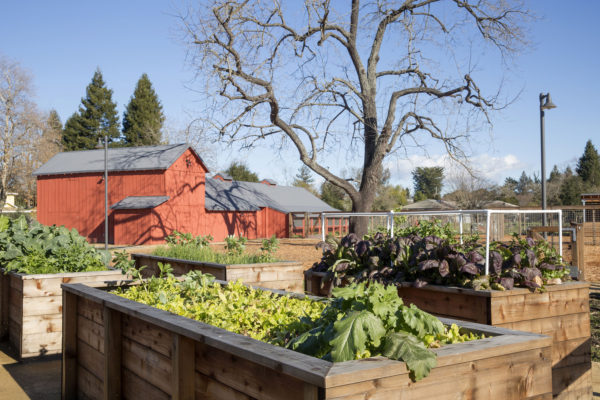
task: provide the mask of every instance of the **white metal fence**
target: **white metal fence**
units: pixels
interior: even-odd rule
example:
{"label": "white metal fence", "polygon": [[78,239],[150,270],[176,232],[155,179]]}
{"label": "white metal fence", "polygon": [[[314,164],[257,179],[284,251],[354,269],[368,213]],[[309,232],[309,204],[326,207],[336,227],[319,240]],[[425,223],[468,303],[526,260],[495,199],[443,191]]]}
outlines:
{"label": "white metal fence", "polygon": [[364,217],[368,218],[369,231],[384,227],[385,231],[393,237],[396,229],[414,224],[419,221],[426,220],[439,220],[444,224],[450,224],[458,233],[461,244],[465,234],[477,234],[485,239],[486,258],[485,256],[485,273],[489,274],[489,250],[491,242],[507,240],[514,232],[524,236],[529,231],[535,228],[545,228],[556,227],[556,234],[558,238],[559,253],[562,257],[562,243],[563,225],[562,210],[504,210],[456,210],[446,211],[380,212],[342,213],[321,213],[320,217],[322,241],[326,238],[328,218],[337,218]]}

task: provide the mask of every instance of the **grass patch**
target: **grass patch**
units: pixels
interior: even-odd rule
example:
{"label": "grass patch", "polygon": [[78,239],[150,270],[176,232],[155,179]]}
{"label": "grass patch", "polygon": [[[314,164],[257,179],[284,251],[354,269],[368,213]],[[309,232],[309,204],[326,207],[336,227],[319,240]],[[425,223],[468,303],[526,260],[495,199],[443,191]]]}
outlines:
{"label": "grass patch", "polygon": [[181,259],[185,260],[209,262],[223,264],[251,264],[278,261],[271,257],[261,254],[228,254],[218,252],[206,246],[182,245],[168,245],[170,246],[156,248],[152,254],[157,256]]}

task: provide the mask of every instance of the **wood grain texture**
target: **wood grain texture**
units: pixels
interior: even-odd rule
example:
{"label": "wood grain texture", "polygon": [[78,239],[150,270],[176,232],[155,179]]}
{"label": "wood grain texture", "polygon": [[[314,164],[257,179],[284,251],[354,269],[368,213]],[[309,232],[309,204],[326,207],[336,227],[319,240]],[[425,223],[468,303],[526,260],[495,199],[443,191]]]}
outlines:
{"label": "wood grain texture", "polygon": [[[411,381],[404,363],[380,357],[334,364],[270,345],[119,297],[81,284],[64,285],[65,292],[77,297],[80,306],[76,313],[80,322],[76,325],[81,331],[78,346],[85,354],[78,356],[82,375],[68,378],[104,384],[104,363],[100,361],[101,368],[93,367],[90,361],[102,353],[84,341],[107,348],[107,322],[109,318],[103,308],[110,308],[110,313],[120,313],[122,398],[161,398],[250,399],[394,399],[466,398],[491,399],[545,399],[552,394],[551,372],[552,358],[551,339],[537,334],[517,332],[478,324],[444,319],[444,323],[458,323],[469,329],[487,333],[489,338],[478,341],[449,345],[437,350],[438,364],[428,377],[416,383]],[[94,332],[104,331],[104,340],[93,339]],[[84,393],[81,384],[78,393],[84,396],[94,397],[97,392]]]}
{"label": "wood grain texture", "polygon": [[[7,321],[9,341],[16,350],[18,358],[27,358],[62,353],[62,320],[63,302],[61,284],[70,282],[74,283],[91,281],[96,282],[101,282],[105,285],[123,279],[123,274],[119,271],[114,270],[51,274],[34,274],[30,275],[11,272],[5,275],[4,270],[0,270],[2,278],[0,286],[8,287],[8,301],[1,301],[2,321]],[[0,295],[0,299],[5,295]]]}
{"label": "wood grain texture", "polygon": [[77,330],[78,316],[77,311],[79,298],[73,294],[68,292],[63,295],[63,309],[64,317],[62,321],[62,328],[63,332],[62,343],[63,352],[62,359],[62,369],[61,373],[62,379],[62,400],[68,400],[75,399],[77,395],[77,377],[78,373],[77,358]]}
{"label": "wood grain texture", "polygon": [[104,375],[103,384],[105,400],[120,399],[122,390],[122,376],[121,372],[122,354],[121,313],[105,306],[104,311],[104,355],[103,359]]}
{"label": "wood grain texture", "polygon": [[231,281],[240,280],[247,284],[273,289],[282,289],[302,293],[304,289],[304,268],[301,262],[286,261],[269,263],[243,264],[234,264],[230,265],[197,261],[193,261],[143,254],[131,254],[136,263],[136,267],[147,266],[141,273],[145,278],[159,274],[158,262],[167,263],[173,268],[174,275],[181,275],[193,270],[211,274],[220,280]]}

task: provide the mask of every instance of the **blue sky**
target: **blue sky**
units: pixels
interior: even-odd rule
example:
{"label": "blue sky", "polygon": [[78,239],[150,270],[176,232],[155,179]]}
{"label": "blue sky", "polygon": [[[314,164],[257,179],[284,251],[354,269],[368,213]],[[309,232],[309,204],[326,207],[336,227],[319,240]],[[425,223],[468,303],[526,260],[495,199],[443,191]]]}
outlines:
{"label": "blue sky", "polygon": [[[0,26],[0,53],[19,62],[30,71],[33,77],[37,103],[42,110],[56,109],[64,122],[77,108],[96,67],[100,67],[121,114],[133,91],[136,81],[143,72],[148,74],[163,104],[169,131],[180,129],[199,108],[200,96],[191,90],[194,71],[185,64],[186,49],[179,37],[174,3],[166,1],[118,1],[107,0],[98,2],[80,1],[76,2],[16,1],[3,3],[3,22]],[[540,170],[539,93],[549,91],[557,108],[546,112],[546,130],[547,174],[555,163],[561,168],[574,164],[582,152],[586,141],[590,138],[600,149],[600,129],[598,125],[600,110],[600,24],[595,20],[600,11],[600,2],[583,0],[568,2],[553,0],[531,0],[526,3],[540,19],[530,25],[531,49],[516,60],[514,68],[506,75],[511,79],[506,83],[509,94],[521,93],[516,102],[494,117],[493,136],[483,135],[472,142],[473,165],[485,176],[499,184],[507,176],[518,176],[523,169],[532,175]],[[300,164],[295,153],[275,155],[269,148],[240,153],[234,149],[215,147],[215,168],[224,168],[233,160],[244,160],[262,177],[274,178],[281,183],[290,183]],[[442,154],[413,152],[406,160],[396,156],[388,161],[394,183],[411,186],[410,169],[422,165],[439,165],[444,163]],[[336,173],[347,166],[333,159],[329,165]]]}

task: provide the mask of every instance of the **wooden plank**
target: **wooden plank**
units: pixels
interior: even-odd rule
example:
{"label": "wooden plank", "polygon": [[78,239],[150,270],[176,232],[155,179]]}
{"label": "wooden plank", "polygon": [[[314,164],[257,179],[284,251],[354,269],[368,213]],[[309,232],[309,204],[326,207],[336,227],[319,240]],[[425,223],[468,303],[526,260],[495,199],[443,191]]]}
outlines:
{"label": "wooden plank", "polygon": [[23,316],[33,316],[49,314],[57,314],[62,313],[62,298],[61,294],[56,296],[36,297],[24,297],[22,301],[23,301]]}
{"label": "wooden plank", "polygon": [[104,400],[116,399],[120,399],[121,395],[121,363],[122,359],[121,354],[121,343],[122,339],[121,330],[121,314],[117,311],[113,310],[106,306],[104,309],[104,382]]}
{"label": "wooden plank", "polygon": [[591,338],[587,337],[582,338],[578,338],[565,341],[554,342],[552,346],[552,356],[553,368],[560,368],[578,364],[587,363],[591,363]]}
{"label": "wooden plank", "polygon": [[9,319],[13,320],[20,325],[22,324],[23,310],[23,304],[21,292],[12,287],[11,286],[9,293]]}
{"label": "wooden plank", "polygon": [[500,325],[505,323],[529,320],[533,317],[539,318],[580,313],[589,313],[589,292],[588,288],[572,288],[559,291],[552,291],[541,293],[522,294],[491,299],[491,324],[496,325]]}
{"label": "wooden plank", "polygon": [[84,272],[71,274],[75,276],[56,276],[50,273],[47,277],[34,279],[23,279],[22,284],[23,297],[33,297],[58,296],[62,294],[61,283],[103,282],[116,282],[124,279],[126,277],[119,271],[92,271],[101,273]]}
{"label": "wooden plank", "polygon": [[244,359],[234,354],[228,353],[202,343],[196,343],[196,369],[199,373],[209,376],[227,386],[252,397],[267,400],[286,399],[291,400],[303,398],[304,388],[304,382],[291,376],[285,375],[279,371],[265,367]]}
{"label": "wooden plank", "polygon": [[27,316],[23,317],[22,328],[24,332],[27,332],[27,334],[40,333],[45,333],[62,332],[62,314],[47,314],[43,315]]}
{"label": "wooden plank", "polygon": [[550,348],[546,348],[506,354],[474,361],[434,368],[428,377],[416,383],[411,380],[407,373],[346,385],[328,388],[326,394],[326,399],[363,399],[367,397],[371,400],[396,399],[445,399],[468,398],[501,399],[505,400],[526,398],[535,396],[546,395],[551,392],[552,385],[550,370]]}
{"label": "wooden plank", "polygon": [[578,240],[574,243],[575,249],[574,254],[576,254],[576,264],[579,270],[579,280],[585,280],[586,278],[585,242],[585,238],[583,238],[584,234],[584,224],[576,224],[576,232]]}
{"label": "wooden plank", "polygon": [[102,354],[104,353],[104,326],[97,323],[78,314],[77,325],[77,338],[83,342],[90,346]]}
{"label": "wooden plank", "polygon": [[86,318],[103,326],[104,322],[104,317],[102,305],[100,302],[95,301],[85,298],[79,298],[78,310],[78,314]]}
{"label": "wooden plank", "polygon": [[126,400],[137,400],[141,399],[150,400],[170,400],[171,396],[157,388],[155,385],[144,380],[128,369],[124,367],[123,372],[123,398]]}
{"label": "wooden plank", "polygon": [[592,390],[591,375],[592,371],[590,365],[584,364],[577,366],[572,366],[560,368],[554,368],[552,371],[552,386],[554,396],[558,396],[561,398],[577,398],[568,394],[566,393],[573,392],[577,393],[581,391],[589,395],[587,396],[578,398],[592,398],[591,394]]}
{"label": "wooden plank", "polygon": [[[551,346],[551,338],[536,339],[540,336],[515,335],[508,334],[500,336],[457,344],[448,345],[433,350],[437,355],[437,368],[497,357],[501,357],[511,353],[517,353],[534,349],[543,350]],[[333,387],[360,381],[368,381],[391,376],[406,374],[407,370],[404,363],[381,357],[369,359],[369,362],[346,362],[333,364],[327,375],[325,387]]]}
{"label": "wooden plank", "polygon": [[304,291],[304,284],[303,280],[278,280],[276,281],[272,281],[250,282],[244,282],[248,284],[248,285],[257,286],[270,289],[282,290],[290,292],[303,293]]}
{"label": "wooden plank", "polygon": [[30,334],[23,330],[22,334],[21,357],[42,356],[60,353],[62,348],[62,332],[38,333]]}
{"label": "wooden plank", "polygon": [[[82,400],[80,399],[102,400],[102,382],[95,376],[86,369],[80,366],[72,378],[76,382],[77,386],[76,385],[77,390],[74,396],[69,398]],[[64,395],[64,388],[63,391],[63,399]]]}
{"label": "wooden plank", "polygon": [[82,341],[78,340],[77,343],[77,360],[78,366],[84,368],[101,382],[104,382],[105,377],[104,364],[104,355]]}
{"label": "wooden plank", "polygon": [[176,334],[171,337],[173,337],[172,379],[173,391],[173,398],[183,400],[193,400],[195,397],[195,386],[194,382],[195,374],[195,343],[192,339]]}
{"label": "wooden plank", "polygon": [[62,361],[62,400],[77,399],[78,374],[77,357],[77,318],[78,296],[68,292],[63,295],[63,323],[62,332],[63,330],[62,345],[63,352]]}
{"label": "wooden plank", "polygon": [[553,337],[553,342],[558,342],[578,338],[590,337],[590,326],[589,313],[579,313],[553,317],[534,319],[526,321],[511,322],[503,324],[496,325],[507,329],[518,330],[537,333]]}
{"label": "wooden plank", "polygon": [[425,291],[417,288],[409,287],[398,287],[398,294],[406,304],[414,304],[418,307],[426,311],[437,314],[485,324],[489,323],[488,308],[489,299],[485,297],[476,297],[461,293]]}
{"label": "wooden plank", "polygon": [[4,340],[8,337],[9,321],[9,311],[10,289],[10,277],[5,274],[4,271],[0,271],[0,340]]}
{"label": "wooden plank", "polygon": [[206,400],[219,400],[223,399],[234,400],[253,400],[253,398],[213,379],[205,375],[199,373],[195,370],[195,394],[196,398]]}
{"label": "wooden plank", "polygon": [[123,336],[129,339],[147,347],[163,355],[168,358],[171,358],[172,354],[172,344],[171,333],[166,329],[148,323],[139,319],[124,315],[122,318],[122,332]]}
{"label": "wooden plank", "polygon": [[147,381],[149,385],[153,385],[157,387],[162,391],[170,395],[172,394],[172,364],[171,360],[158,353],[123,336],[122,343],[122,360],[123,366],[139,377]]}
{"label": "wooden plank", "polygon": [[10,345],[14,348],[17,354],[21,354],[22,342],[22,334],[21,325],[15,321],[11,319],[9,322],[9,341]]}

